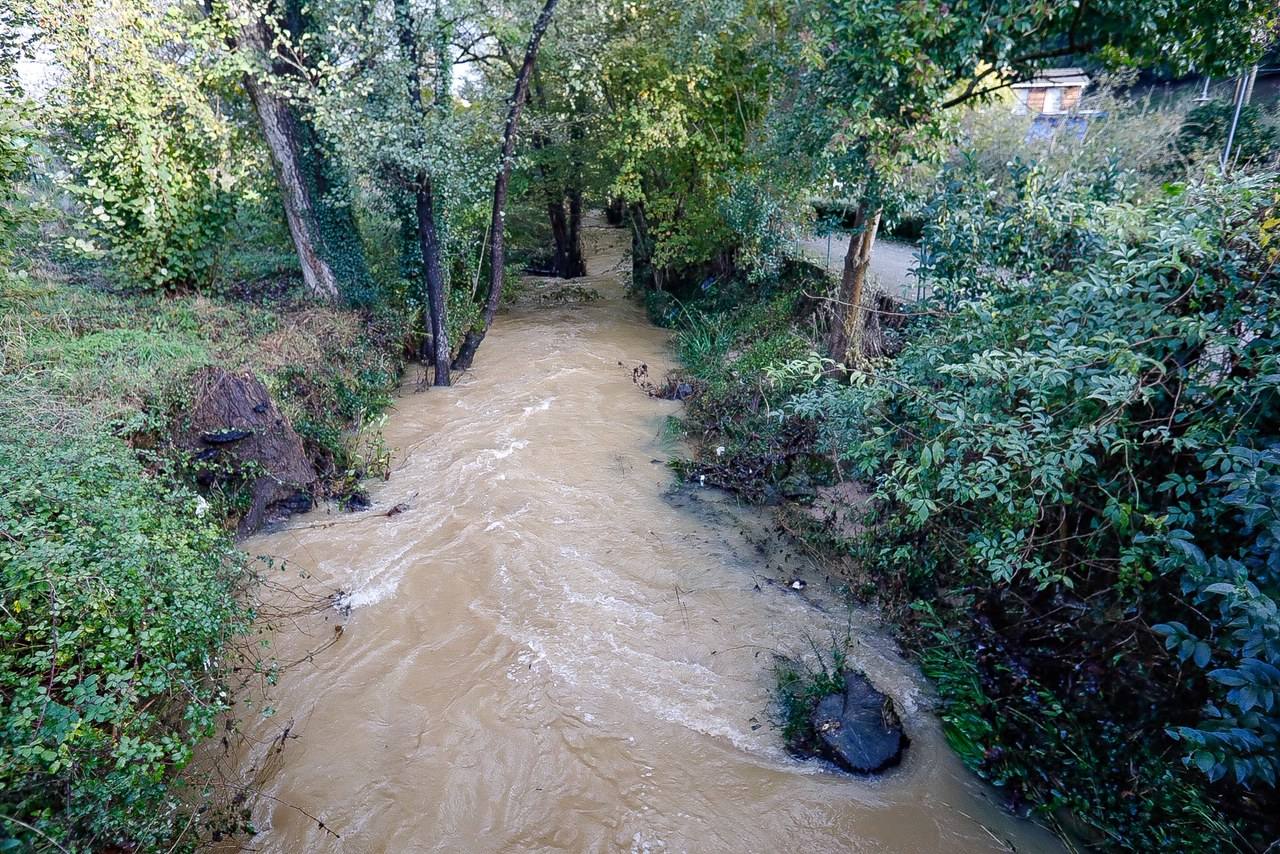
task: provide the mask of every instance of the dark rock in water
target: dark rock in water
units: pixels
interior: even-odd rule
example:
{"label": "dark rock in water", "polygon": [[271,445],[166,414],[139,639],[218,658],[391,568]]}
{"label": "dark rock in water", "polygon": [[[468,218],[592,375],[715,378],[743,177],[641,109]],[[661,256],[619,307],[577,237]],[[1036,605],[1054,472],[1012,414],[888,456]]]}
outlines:
{"label": "dark rock in water", "polygon": [[694,392],[694,388],[690,383],[684,382],[680,382],[675,387],[670,397],[677,401],[683,401],[692,396]]}
{"label": "dark rock in water", "polygon": [[373,505],[366,493],[359,491],[354,491],[348,495],[339,499],[340,506],[345,510],[349,512],[359,512],[367,510]]}
{"label": "dark rock in water", "polygon": [[315,501],[312,495],[308,492],[300,490],[290,498],[277,504],[277,509],[287,514],[309,512],[315,505]]}
{"label": "dark rock in water", "polygon": [[844,692],[825,696],[816,707],[811,720],[822,754],[846,770],[858,773],[875,773],[897,764],[909,742],[903,731],[892,701],[878,690],[860,673],[846,672]]}
{"label": "dark rock in water", "polygon": [[213,366],[198,371],[192,379],[194,403],[175,439],[177,444],[203,463],[217,459],[218,471],[201,471],[196,479],[205,487],[218,479],[247,484],[251,497],[249,508],[238,523],[238,533],[243,536],[263,526],[270,519],[311,507],[310,492],[318,477],[301,440],[277,408],[264,385],[251,374],[235,374]]}
{"label": "dark rock in water", "polygon": [[[208,444],[215,445],[226,444],[239,441],[253,435],[253,431],[246,429],[225,429],[219,431],[202,433],[201,437],[202,441]],[[257,407],[254,407],[254,411],[257,412]]]}

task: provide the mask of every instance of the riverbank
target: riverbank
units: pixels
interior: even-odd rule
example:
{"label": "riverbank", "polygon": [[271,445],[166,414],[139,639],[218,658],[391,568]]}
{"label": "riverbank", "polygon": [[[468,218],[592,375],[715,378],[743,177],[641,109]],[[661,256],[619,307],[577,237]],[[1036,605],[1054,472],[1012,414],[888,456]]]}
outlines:
{"label": "riverbank", "polygon": [[[390,311],[319,304],[303,295],[286,242],[268,226],[260,224],[245,239],[228,247],[219,278],[197,291],[158,293],[111,275],[111,269],[66,254],[50,242],[33,255],[24,274],[0,279],[0,325],[5,339],[0,359],[0,405],[19,422],[23,414],[70,434],[78,429],[102,430],[152,454],[191,479],[198,473],[190,469],[183,427],[205,402],[199,376],[212,370],[256,379],[301,439],[306,457],[317,473],[310,490],[319,498],[348,495],[377,465],[354,440],[359,428],[375,420],[388,405],[400,376],[409,335],[409,321]],[[242,478],[230,471],[218,471],[216,479],[200,478],[214,513],[234,528],[245,511]]]}
{"label": "riverbank", "polygon": [[[778,508],[778,520],[861,602],[874,603],[939,693],[946,738],[966,765],[1004,792],[1010,807],[1038,815],[1073,846],[1113,850],[1264,851],[1275,835],[1269,722],[1259,714],[1251,668],[1272,675],[1261,641],[1271,599],[1245,578],[1244,568],[1273,547],[1255,522],[1273,511],[1252,485],[1270,463],[1247,445],[1271,435],[1266,408],[1221,425],[1216,410],[1190,401],[1228,399],[1250,373],[1202,375],[1185,354],[1216,340],[1244,365],[1273,358],[1273,350],[1241,337],[1212,303],[1196,302],[1187,315],[1167,294],[1163,272],[1192,246],[1213,245],[1216,253],[1195,256],[1196,282],[1234,276],[1242,317],[1267,300],[1268,263],[1256,253],[1260,204],[1248,178],[1232,187],[1202,186],[1142,201],[1143,227],[1131,229],[1132,207],[1093,202],[1090,237],[1096,247],[1059,271],[1044,261],[1060,252],[1061,238],[1018,205],[986,214],[1027,241],[982,267],[963,227],[940,230],[933,257],[939,295],[917,312],[893,313],[882,354],[838,381],[820,356],[823,324],[811,265],[794,263],[762,282],[720,281],[683,305],[674,344],[683,365],[665,384],[686,389],[682,431],[694,449],[678,467],[685,477]],[[1187,436],[1221,436],[1217,429],[1242,437],[1244,447],[1216,438],[1189,454]],[[1109,395],[1102,387],[1138,389],[1158,374],[1160,389]],[[1182,425],[1171,438],[1149,432],[1156,422]],[[1131,325],[1145,332],[1117,339],[1110,330]],[[1080,222],[1062,206],[1064,234]]]}
{"label": "riverbank", "polygon": [[[5,705],[0,737],[0,846],[17,844],[19,850],[156,850],[194,846],[201,826],[180,802],[201,781],[182,777],[183,769],[220,721],[230,693],[247,678],[235,669],[256,658],[249,636],[257,602],[258,572],[235,547],[235,535],[300,506],[353,494],[386,463],[376,439],[376,419],[390,402],[401,369],[402,329],[391,316],[315,304],[302,296],[286,241],[261,223],[225,249],[220,277],[200,293],[147,293],[103,265],[72,257],[34,234],[21,271],[0,270],[0,522],[0,695]],[[238,405],[237,423],[221,419]]]}

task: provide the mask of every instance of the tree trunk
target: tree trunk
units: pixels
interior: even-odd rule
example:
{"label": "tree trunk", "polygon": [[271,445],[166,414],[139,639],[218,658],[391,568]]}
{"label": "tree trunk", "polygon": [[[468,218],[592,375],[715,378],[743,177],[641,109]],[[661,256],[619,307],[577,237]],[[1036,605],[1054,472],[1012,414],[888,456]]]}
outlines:
{"label": "tree trunk", "polygon": [[560,278],[569,278],[568,266],[569,262],[569,229],[562,200],[549,190],[549,198],[546,205],[553,238],[553,255],[551,267],[551,274]]}
{"label": "tree trunk", "polygon": [[866,280],[881,216],[881,209],[872,210],[869,202],[865,199],[859,203],[845,259],[828,335],[828,357],[848,368],[855,365],[862,359],[862,332],[864,324],[863,300]]}
{"label": "tree trunk", "polygon": [[[580,123],[571,123],[569,134],[569,149],[570,171],[567,192],[569,210],[567,262],[566,278],[576,278],[587,274],[582,239],[582,225],[583,205],[582,190],[584,182],[581,147],[582,147],[583,130]],[[574,107],[576,113],[581,114],[587,112],[575,97]]]}
{"label": "tree trunk", "polygon": [[[420,173],[414,177],[413,186],[417,232],[427,299],[428,320],[435,386],[447,386],[451,384],[449,359],[450,351],[447,330],[447,306],[431,175]],[[400,49],[410,68],[406,81],[410,102],[420,114],[424,109],[418,49],[413,30],[409,0],[395,0],[393,5]],[[443,100],[449,97],[447,82],[437,79],[436,109],[447,109]],[[440,64],[445,65],[444,52],[440,51]]]}
{"label": "tree trunk", "polygon": [[433,191],[430,179],[424,176],[416,192],[416,210],[418,225],[418,234],[425,276],[434,367],[434,386],[450,386],[450,348],[447,331],[445,290],[440,258],[437,228],[435,220]]}
{"label": "tree trunk", "polygon": [[[346,171],[329,150],[310,117],[297,104],[290,104],[289,109],[301,170],[311,205],[319,253],[332,271],[343,297],[353,302],[367,304],[375,298],[374,288],[353,210]],[[317,33],[308,5],[309,0],[283,0],[282,22],[294,44],[303,45],[308,33]],[[307,55],[294,56],[294,63],[283,62],[278,56],[273,58],[272,72],[275,76],[300,78],[304,76],[295,63],[300,60],[309,68],[313,66]]]}
{"label": "tree trunk", "polygon": [[564,201],[558,198],[548,199],[547,209],[552,231],[553,245],[552,274],[558,278],[571,279],[587,275],[582,238],[582,197],[580,191],[571,188],[567,193],[568,201],[568,214],[566,218]]}
{"label": "tree trunk", "polygon": [[643,202],[636,202],[629,205],[630,220],[632,228],[632,287],[638,290],[663,290],[663,282],[661,271],[652,263],[653,242],[650,236]]}
{"label": "tree trunk", "polygon": [[533,28],[522,65],[517,75],[505,125],[500,164],[494,187],[490,234],[490,274],[489,289],[481,328],[468,330],[454,365],[454,369],[466,369],[471,366],[475,353],[494,321],[500,303],[504,276],[505,253],[504,234],[506,200],[520,116],[527,99],[531,75],[541,40],[549,25],[558,0],[547,0]]}
{"label": "tree trunk", "polygon": [[559,198],[549,198],[546,206],[553,237],[553,254],[550,273],[559,278],[571,279],[586,275],[586,268],[582,238],[582,197],[580,191],[571,188],[567,193],[568,201],[568,214],[566,218],[564,201]]}
{"label": "tree trunk", "polygon": [[[337,300],[339,292],[333,271],[320,252],[315,221],[310,197],[300,160],[300,154],[288,103],[265,87],[251,72],[244,75],[244,84],[259,118],[271,155],[275,173],[280,187],[289,231],[299,259],[306,290],[315,297],[325,300]],[[263,21],[256,17],[240,31],[240,40],[256,57],[268,57],[269,34]]]}
{"label": "tree trunk", "polygon": [[619,197],[615,197],[610,200],[605,209],[605,218],[608,225],[615,227],[623,226],[626,208],[625,201]]}
{"label": "tree trunk", "polygon": [[575,186],[570,188],[568,193],[569,211],[567,241],[566,269],[565,278],[575,278],[587,275],[582,235],[583,200],[581,190]]}
{"label": "tree trunk", "polygon": [[317,249],[332,272],[343,298],[357,304],[371,304],[377,297],[350,198],[350,186],[345,171],[328,150],[312,122],[295,107],[291,106],[290,111],[300,158],[299,162],[311,204]]}

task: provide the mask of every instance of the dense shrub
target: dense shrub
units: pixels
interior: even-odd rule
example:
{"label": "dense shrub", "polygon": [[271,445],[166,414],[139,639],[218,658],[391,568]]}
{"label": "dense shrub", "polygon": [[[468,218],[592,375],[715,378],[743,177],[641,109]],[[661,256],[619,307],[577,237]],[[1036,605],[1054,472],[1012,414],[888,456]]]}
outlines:
{"label": "dense shrub", "polygon": [[[235,209],[230,177],[219,170],[215,148],[200,133],[196,121],[180,117],[176,122],[173,110],[148,98],[124,93],[101,105],[102,115],[79,118],[92,128],[68,155],[77,179],[67,187],[81,204],[81,224],[89,240],[80,246],[106,252],[139,284],[160,289],[207,282],[215,263],[220,241]],[[98,128],[109,123],[115,127],[110,135],[97,132]]]}
{"label": "dense shrub", "polygon": [[224,687],[228,641],[244,629],[250,615],[234,596],[246,570],[216,521],[201,517],[194,494],[165,485],[144,473],[134,454],[118,441],[85,434],[73,440],[33,434],[8,425],[0,438],[0,646],[0,850],[33,850],[55,841],[62,850],[89,851],[166,848],[186,823],[185,806],[169,785],[229,703]]}
{"label": "dense shrub", "polygon": [[[1214,100],[1200,105],[1188,112],[1178,133],[1174,146],[1179,155],[1187,159],[1206,157],[1220,157],[1235,117],[1235,108],[1233,102]],[[1269,124],[1265,111],[1255,103],[1241,108],[1233,140],[1233,162],[1244,164],[1261,164],[1268,160],[1273,160],[1280,145],[1280,137],[1274,127]]]}
{"label": "dense shrub", "polygon": [[1117,849],[1211,850],[1230,828],[1259,835],[1274,817],[1279,673],[1277,449],[1280,438],[1280,308],[1275,246],[1280,189],[1274,175],[1169,187],[1159,199],[1138,203],[1091,185],[1047,189],[1030,170],[1006,199],[964,179],[946,183],[938,209],[948,211],[926,235],[933,291],[899,358],[856,375],[851,386],[822,381],[793,400],[791,411],[819,422],[824,446],[876,486],[877,524],[863,555],[870,570],[940,604],[949,660],[977,675],[953,701],[979,713],[981,726],[952,706],[953,742],[974,744],[969,761],[1013,793]]}
{"label": "dense shrub", "polygon": [[1138,188],[1132,173],[1115,168],[1096,172],[1053,173],[1035,162],[1013,158],[997,173],[988,172],[973,154],[963,153],[941,173],[935,197],[928,203],[918,272],[936,299],[948,308],[987,289],[991,280],[1000,278],[1021,283],[1070,267],[1097,250],[1100,237],[1090,218],[1099,204],[1132,197]]}

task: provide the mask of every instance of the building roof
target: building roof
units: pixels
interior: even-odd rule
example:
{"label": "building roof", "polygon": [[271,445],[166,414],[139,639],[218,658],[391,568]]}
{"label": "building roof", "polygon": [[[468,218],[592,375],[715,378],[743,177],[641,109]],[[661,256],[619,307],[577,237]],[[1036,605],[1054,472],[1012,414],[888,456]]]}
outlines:
{"label": "building roof", "polygon": [[1029,88],[1083,87],[1089,85],[1090,79],[1081,68],[1074,67],[1067,68],[1045,69],[1041,71],[1032,79],[1012,84],[1011,89]]}

